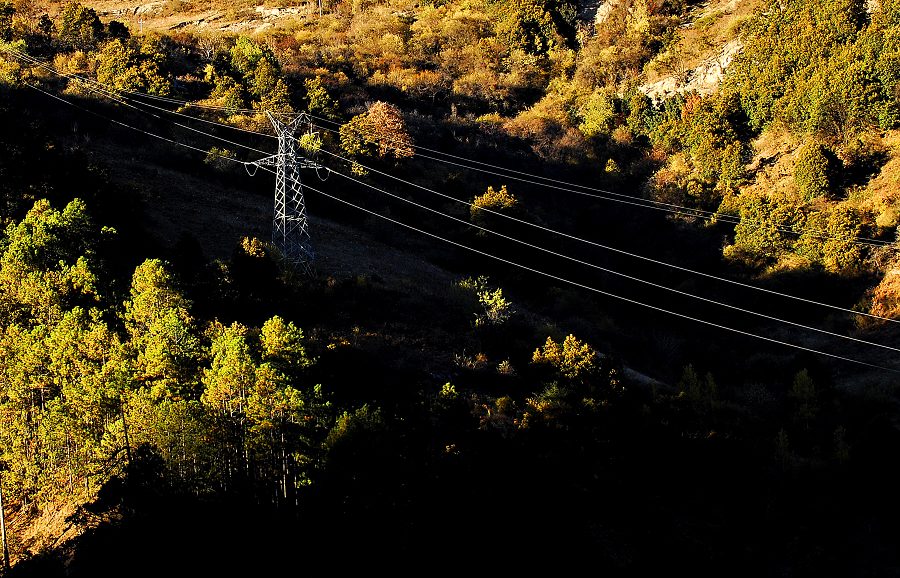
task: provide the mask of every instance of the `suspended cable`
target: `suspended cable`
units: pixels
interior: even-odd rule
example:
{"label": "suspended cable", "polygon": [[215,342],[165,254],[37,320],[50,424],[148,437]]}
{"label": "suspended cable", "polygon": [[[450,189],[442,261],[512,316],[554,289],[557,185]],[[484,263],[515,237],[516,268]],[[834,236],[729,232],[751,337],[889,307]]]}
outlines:
{"label": "suspended cable", "polygon": [[[830,309],[850,314],[857,315],[894,323],[900,323],[900,321],[864,312],[854,310],[770,289],[688,268],[610,246],[582,238],[485,207],[476,207],[480,210],[531,227],[585,244],[647,262],[741,287]],[[402,183],[466,206],[473,208],[474,204],[437,191],[377,169],[356,163],[364,169],[387,177]],[[321,152],[350,164],[356,162],[323,149]]]}
{"label": "suspended cable", "polygon": [[[569,187],[573,187],[607,195],[622,196],[633,199],[638,198],[634,196],[562,180],[556,179],[493,164],[427,147],[423,145],[415,144],[412,148],[426,151],[469,163],[549,182]],[[688,214],[693,213],[704,215],[711,219],[720,220],[736,223],[740,221],[728,220],[731,216],[715,212],[647,199],[640,199],[649,203],[685,210]],[[854,237],[858,240],[881,245],[892,245],[894,242],[862,237]],[[310,118],[337,126],[342,124],[307,112]],[[452,162],[417,153],[417,156],[457,166],[463,166]],[[793,229],[778,229],[778,230],[795,234],[803,234]],[[523,182],[540,186],[547,186],[527,180],[517,179]],[[489,174],[514,178],[507,175],[481,170]],[[333,132],[339,131],[316,125],[320,128]],[[396,139],[387,138],[388,142],[399,143]],[[836,238],[831,235],[822,238]],[[555,187],[549,187],[561,190],[568,190]]]}
{"label": "suspended cable", "polygon": [[[895,323],[900,323],[899,321],[864,312],[856,311],[768,289],[690,269],[633,253],[584,239],[508,215],[488,208],[478,207],[478,209],[530,226],[600,248],[660,265],[739,286],[764,292],[771,294],[837,310],[852,314],[874,318]],[[364,168],[406,184],[426,191],[473,208],[472,204],[395,176],[379,170],[364,166]],[[264,151],[225,139],[216,135],[188,127],[184,127],[211,138],[217,139],[265,155]],[[354,163],[351,160],[326,150],[322,149],[321,152],[348,163]],[[317,175],[321,180],[325,180],[327,176],[323,179],[317,169]],[[159,107],[154,107],[166,112],[173,112]],[[251,175],[249,166],[245,165],[247,172]],[[191,119],[195,118],[188,115],[181,115]],[[593,267],[592,263],[581,262]],[[173,123],[179,126],[185,126],[180,123]],[[214,124],[222,124],[209,121],[205,121]],[[360,184],[368,185],[357,180]],[[152,116],[160,118],[157,114]],[[855,340],[857,338],[847,337]],[[864,344],[868,342],[861,340]],[[147,103],[140,103],[141,106]],[[723,303],[723,306],[730,306]],[[873,345],[880,346],[878,343]],[[182,114],[177,112],[173,114]]]}
{"label": "suspended cable", "polygon": [[[460,156],[415,144],[414,149],[424,150],[463,161],[513,174],[507,174],[465,165],[445,159],[419,153],[419,157],[466,169],[506,178],[533,185],[649,209],[657,210],[690,217],[721,221],[736,225],[743,221],[758,224],[762,222],[747,219],[743,219],[706,210],[642,198],[525,172]],[[185,100],[148,94],[135,91],[119,90],[121,94],[185,106],[233,113],[240,112],[259,114],[259,110],[206,105]],[[773,226],[776,231],[794,235],[806,234],[821,239],[836,239],[866,246],[891,246],[893,242],[864,237],[838,237],[778,226]],[[170,113],[248,133],[273,138],[275,136],[180,113],[163,109]],[[54,70],[57,74],[86,82],[100,84],[95,81],[78,75],[62,73]],[[311,118],[339,126],[338,122],[311,114]],[[0,47],[0,49],[16,55],[27,56],[20,52],[7,47]],[[47,69],[52,67],[32,57],[28,57],[35,63]],[[334,133],[339,131],[316,124],[319,129]],[[530,177],[530,179],[514,176],[516,174]],[[392,139],[385,139],[389,142],[398,142]],[[537,182],[531,179],[538,179],[546,182]],[[575,190],[569,187],[573,187],[584,190]],[[140,103],[149,106],[154,106],[147,103]]]}
{"label": "suspended cable", "polygon": [[[73,103],[65,99],[24,81],[23,85],[56,100],[64,103],[70,106],[117,125],[175,145],[190,149],[201,153],[208,154],[207,150],[180,142],[127,124],[105,116],[86,108]],[[243,162],[227,157],[222,157],[237,162]]]}
{"label": "suspended cable", "polygon": [[[264,151],[204,132],[184,124],[163,118],[158,115],[142,109],[124,100],[101,84],[82,77],[61,72],[27,55],[22,54],[21,57],[25,60],[62,77],[71,79],[81,83],[89,89],[106,97],[122,105],[143,113],[193,132],[212,137],[232,145],[240,147],[262,154],[269,154]],[[139,103],[143,106],[147,106],[171,114],[179,115],[187,118],[221,126],[228,126],[221,123],[217,123],[200,118],[187,115],[145,103]],[[255,134],[264,134],[237,128],[239,127],[231,127],[236,129]]]}
{"label": "suspended cable", "polygon": [[[694,295],[635,277],[627,275],[578,259],[505,235],[484,228],[413,202],[373,186],[358,179],[353,178],[336,171],[336,174],[373,189],[443,216],[463,223],[527,246],[615,275],[624,277],[639,282],[701,300],[761,317],[818,332],[900,352],[900,349],[872,342],[819,329],[739,307]],[[653,259],[648,258],[593,242],[578,238],[495,211],[479,207],[487,212],[511,219],[521,223],[529,225],[587,243],[598,247],[641,259],[693,273],[711,277],[718,280],[738,284],[742,286],[771,292],[771,291],[723,278],[716,277]],[[381,171],[374,171],[396,179],[406,184],[411,185],[471,207],[472,204],[423,187]],[[216,138],[259,153],[265,154],[263,151],[224,139],[220,137],[191,128],[191,130],[212,138]],[[252,176],[256,174],[258,165],[254,165],[257,169],[251,172],[250,165],[253,163],[244,163],[247,173]],[[327,151],[322,150],[327,154],[347,162],[353,162],[348,159]],[[845,310],[848,312],[876,317],[870,314]],[[786,294],[779,294],[796,299],[807,300]],[[321,176],[317,170],[320,180],[324,180]],[[160,118],[157,114],[152,116]],[[182,126],[179,122],[174,124]],[[221,155],[222,158],[228,158]]]}
{"label": "suspended cable", "polygon": [[[739,286],[764,292],[856,315],[873,318],[894,323],[900,323],[900,321],[833,305],[764,288],[690,269],[626,251],[581,238],[496,211],[479,206],[479,209],[533,227],[600,248],[678,270],[698,275]],[[406,184],[449,199],[473,208],[471,203],[450,196],[373,168],[362,166],[364,168]],[[351,160],[326,150],[322,148],[321,152],[349,163],[354,163]],[[225,141],[260,153],[264,152],[241,144]],[[209,137],[224,140],[215,135],[194,130]],[[317,176],[322,180],[326,180],[321,177],[317,169]]]}
{"label": "suspended cable", "polygon": [[[687,315],[606,291],[574,281],[477,249],[459,243],[401,222],[364,208],[309,186],[305,184],[306,189],[417,232],[464,249],[542,276],[616,299],[706,325],[773,343],[848,362],[900,374],[900,370],[894,369],[848,357],[830,353],[783,341]],[[195,151],[206,152],[202,149],[140,129],[105,116],[75,104],[65,99],[27,83],[23,83],[28,87],[59,101],[115,124],[163,141]],[[222,158],[241,164],[247,164],[231,157],[223,156]],[[275,172],[260,166],[269,173]]]}
{"label": "suspended cable", "polygon": [[496,236],[548,254],[616,276],[693,299],[803,329],[900,353],[900,348],[885,345],[798,323],[771,315],[755,311],[694,294],[594,264],[490,229],[457,217],[450,215],[395,194],[353,177],[332,169],[332,173],[373,190],[443,217]]}
{"label": "suspended cable", "polygon": [[[591,193],[551,184],[542,183],[527,179],[480,168],[464,165],[460,163],[423,154],[417,152],[416,156],[456,167],[510,179],[531,185],[619,203],[633,206],[695,218],[701,218],[711,221],[722,221],[736,225],[742,222],[741,218],[695,208],[687,207],[675,204],[641,198],[626,194],[594,189],[603,193]],[[872,238],[848,236],[838,237],[778,226],[771,227],[780,232],[795,235],[807,234],[818,239],[834,239],[867,246],[889,246],[893,243]],[[319,129],[339,135],[339,131],[316,124],[313,125]],[[762,224],[762,221],[746,219],[752,223]],[[413,144],[414,150],[418,146]]]}
{"label": "suspended cable", "polygon": [[796,349],[856,364],[900,374],[899,370],[843,356],[822,351],[760,335],[750,332],[687,315],[606,291],[574,281],[501,257],[492,254],[437,235],[357,205],[309,186],[304,187],[311,191],[374,216],[435,239],[506,264],[558,281],[622,301],[720,329]]}

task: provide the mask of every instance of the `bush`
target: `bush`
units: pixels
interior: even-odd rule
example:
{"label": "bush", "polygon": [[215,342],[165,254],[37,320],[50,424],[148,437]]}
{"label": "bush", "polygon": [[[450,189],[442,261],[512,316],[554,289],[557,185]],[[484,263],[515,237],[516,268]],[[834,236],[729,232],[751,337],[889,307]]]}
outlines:
{"label": "bush", "polygon": [[788,231],[793,230],[799,218],[799,208],[784,197],[760,195],[743,195],[738,198],[739,203],[740,221],[735,228],[735,236],[734,245],[726,249],[726,256],[733,257],[749,255],[765,259],[777,259],[792,247],[793,237]]}
{"label": "bush", "polygon": [[820,143],[808,142],[798,149],[794,172],[794,180],[798,193],[803,200],[807,202],[820,197],[825,197],[829,192],[831,185],[829,178],[829,162],[825,149]]}
{"label": "bush", "polygon": [[604,135],[608,135],[614,127],[616,118],[615,102],[605,91],[595,91],[578,112],[581,121],[578,126],[579,129],[586,137],[591,138]]}
{"label": "bush", "polygon": [[548,337],[543,347],[536,349],[532,357],[532,363],[540,365],[545,364],[551,366],[562,376],[568,379],[573,380],[584,378],[595,373],[599,367],[600,356],[588,344],[577,339],[574,335],[569,334],[561,344]]}
{"label": "bush", "polygon": [[489,213],[482,209],[487,209],[492,212],[504,212],[508,211],[516,206],[517,202],[516,198],[508,192],[506,185],[503,185],[498,191],[490,185],[484,194],[476,196],[473,201],[470,211],[471,222],[480,226],[485,226],[489,221]]}
{"label": "bush", "polygon": [[502,288],[491,289],[488,283],[488,278],[484,276],[476,278],[467,278],[458,282],[458,287],[476,298],[480,309],[475,315],[475,326],[480,327],[490,325],[501,325],[509,319],[514,312],[512,305],[503,295]]}
{"label": "bush", "polygon": [[203,162],[218,171],[226,171],[235,167],[234,163],[229,159],[234,159],[236,156],[234,151],[222,148],[213,147],[209,149],[209,151]]}

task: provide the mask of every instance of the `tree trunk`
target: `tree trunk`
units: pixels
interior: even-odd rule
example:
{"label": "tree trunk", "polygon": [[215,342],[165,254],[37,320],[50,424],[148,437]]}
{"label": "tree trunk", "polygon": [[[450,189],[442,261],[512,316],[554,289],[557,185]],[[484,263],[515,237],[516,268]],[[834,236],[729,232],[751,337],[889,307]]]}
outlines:
{"label": "tree trunk", "polygon": [[130,469],[132,465],[132,456],[125,411],[125,405],[120,396],[119,406],[121,417],[123,424],[123,428],[125,448],[126,452],[127,465]]}
{"label": "tree trunk", "polygon": [[4,575],[8,574],[10,569],[10,559],[6,533],[6,529],[4,511],[4,505],[2,483],[2,479],[0,479],[0,543],[2,543],[2,548],[3,564],[2,566]]}

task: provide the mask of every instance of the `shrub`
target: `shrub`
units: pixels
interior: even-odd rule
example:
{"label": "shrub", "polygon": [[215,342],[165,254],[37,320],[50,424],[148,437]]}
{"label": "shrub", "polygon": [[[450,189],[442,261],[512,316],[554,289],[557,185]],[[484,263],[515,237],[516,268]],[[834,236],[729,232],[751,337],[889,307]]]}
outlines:
{"label": "shrub", "polygon": [[484,209],[495,212],[500,212],[507,211],[514,208],[517,203],[516,198],[508,192],[506,185],[503,185],[498,191],[490,185],[484,194],[476,196],[473,201],[470,211],[471,222],[480,226],[484,226],[488,220],[489,213],[483,210]]}
{"label": "shrub", "polygon": [[574,335],[569,334],[561,344],[554,341],[552,337],[548,337],[543,347],[536,349],[532,357],[532,364],[545,364],[553,367],[559,374],[568,379],[574,380],[586,377],[596,372],[599,367],[600,356],[590,345],[577,339]]}
{"label": "shrub", "polygon": [[794,181],[800,196],[805,202],[813,199],[826,196],[830,190],[829,173],[829,162],[824,148],[820,143],[808,142],[798,150],[794,172]]}
{"label": "shrub", "polygon": [[229,160],[236,157],[234,151],[222,148],[213,147],[210,148],[204,161],[205,163],[218,171],[225,171],[234,167],[233,161]]}
{"label": "shrub", "polygon": [[500,325],[509,319],[514,311],[512,305],[503,295],[502,288],[491,289],[488,283],[488,278],[484,276],[476,278],[467,278],[458,282],[457,286],[472,295],[477,299],[480,311],[475,314],[475,326],[480,327],[488,325]]}

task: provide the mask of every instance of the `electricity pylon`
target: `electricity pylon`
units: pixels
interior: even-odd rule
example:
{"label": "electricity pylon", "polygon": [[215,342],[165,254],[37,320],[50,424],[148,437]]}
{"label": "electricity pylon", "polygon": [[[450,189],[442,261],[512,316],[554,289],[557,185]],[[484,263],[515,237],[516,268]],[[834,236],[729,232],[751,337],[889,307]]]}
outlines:
{"label": "electricity pylon", "polygon": [[312,275],[315,256],[310,237],[305,203],[300,176],[300,169],[307,168],[317,169],[321,166],[298,155],[296,133],[301,124],[310,120],[306,114],[301,114],[288,123],[283,122],[267,111],[267,115],[276,131],[278,138],[278,153],[255,161],[252,164],[272,166],[276,166],[276,180],[272,242],[288,263],[308,275]]}

